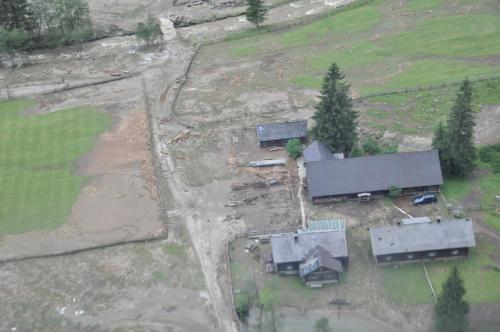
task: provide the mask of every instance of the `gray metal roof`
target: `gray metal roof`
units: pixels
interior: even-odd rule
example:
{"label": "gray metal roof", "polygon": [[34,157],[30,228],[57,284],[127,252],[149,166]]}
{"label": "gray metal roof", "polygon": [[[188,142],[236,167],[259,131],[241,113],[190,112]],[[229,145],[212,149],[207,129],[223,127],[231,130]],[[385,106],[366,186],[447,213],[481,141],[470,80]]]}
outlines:
{"label": "gray metal roof", "polygon": [[469,219],[459,219],[438,222],[395,225],[371,228],[370,233],[373,255],[375,256],[382,255],[433,250],[448,249],[468,247],[475,247],[475,242],[472,221]]}
{"label": "gray metal roof", "polygon": [[[272,252],[274,263],[299,262],[303,262],[310,251],[319,246],[323,247],[333,258],[340,257],[347,257],[348,255],[345,231],[327,231],[323,232],[313,232],[291,233],[279,234],[271,236]],[[297,242],[295,239],[297,236]]]}
{"label": "gray metal roof", "polygon": [[334,231],[345,231],[345,220],[343,219],[328,219],[320,220],[322,219],[312,220],[312,219],[308,221],[308,226],[307,231],[310,232]]}
{"label": "gray metal roof", "polygon": [[315,140],[309,146],[304,149],[303,153],[304,161],[307,163],[317,161],[332,160],[334,159],[334,155],[326,145],[320,142]]}
{"label": "gray metal roof", "polygon": [[298,138],[303,138],[307,137],[307,120],[301,120],[299,121],[289,122],[258,125],[256,126],[257,136],[259,142],[271,141],[276,140]]}
{"label": "gray metal roof", "polygon": [[429,223],[432,222],[430,218],[428,217],[417,217],[413,218],[406,218],[402,219],[402,223],[405,224],[425,223]]}
{"label": "gray metal roof", "polygon": [[314,197],[353,194],[383,190],[387,190],[391,185],[401,188],[408,188],[424,186],[441,185],[443,181],[439,158],[437,150],[427,150],[429,151],[409,152],[350,158],[337,160],[314,162],[308,163],[307,168],[308,185],[310,196]]}
{"label": "gray metal roof", "polygon": [[304,262],[299,265],[299,273],[300,277],[304,277],[320,268],[320,267],[324,267],[337,272],[343,272],[342,264],[339,260],[335,259],[321,246],[318,246],[310,252],[307,256]]}

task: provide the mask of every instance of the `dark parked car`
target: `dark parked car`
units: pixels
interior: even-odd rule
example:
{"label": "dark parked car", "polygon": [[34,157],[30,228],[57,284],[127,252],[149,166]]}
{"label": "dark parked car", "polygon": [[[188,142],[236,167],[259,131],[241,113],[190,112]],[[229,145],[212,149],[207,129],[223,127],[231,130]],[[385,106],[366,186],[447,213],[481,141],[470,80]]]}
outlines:
{"label": "dark parked car", "polygon": [[437,195],[434,193],[424,193],[413,198],[413,203],[415,206],[428,204],[437,202]]}

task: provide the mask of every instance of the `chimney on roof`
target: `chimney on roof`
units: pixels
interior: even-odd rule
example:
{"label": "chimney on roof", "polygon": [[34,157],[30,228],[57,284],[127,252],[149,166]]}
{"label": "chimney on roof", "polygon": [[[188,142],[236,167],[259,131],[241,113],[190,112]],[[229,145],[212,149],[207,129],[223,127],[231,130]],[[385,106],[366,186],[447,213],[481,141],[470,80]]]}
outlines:
{"label": "chimney on roof", "polygon": [[441,222],[441,217],[436,217],[436,222],[439,223]]}
{"label": "chimney on roof", "polygon": [[399,220],[397,223],[397,226],[400,226],[401,224],[401,222]]}
{"label": "chimney on roof", "polygon": [[294,234],[294,242],[297,243],[298,243],[298,234]]}

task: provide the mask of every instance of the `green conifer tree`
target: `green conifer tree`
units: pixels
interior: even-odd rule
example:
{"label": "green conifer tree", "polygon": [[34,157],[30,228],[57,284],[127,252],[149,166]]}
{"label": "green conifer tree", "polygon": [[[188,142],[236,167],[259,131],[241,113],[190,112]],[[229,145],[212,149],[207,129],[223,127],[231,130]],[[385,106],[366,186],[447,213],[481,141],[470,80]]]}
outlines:
{"label": "green conifer tree", "polygon": [[[465,79],[460,88],[455,101],[448,118],[446,129],[438,128],[437,134],[441,135],[434,138],[435,144],[440,145],[440,153],[442,160],[442,165],[444,173],[451,176],[465,177],[474,169],[477,156],[477,152],[474,143],[474,128],[475,124],[474,113],[472,109],[472,88],[469,80]],[[444,132],[446,136],[443,138]]]}
{"label": "green conifer tree", "polygon": [[434,136],[432,142],[432,146],[433,148],[438,150],[442,169],[448,169],[447,146],[447,135],[446,128],[441,121],[440,121],[438,125],[434,131]]}
{"label": "green conifer tree", "polygon": [[434,310],[434,318],[435,328],[437,332],[460,332],[467,331],[468,328],[467,315],[469,311],[469,305],[463,298],[466,291],[461,278],[456,267],[454,267],[451,273],[443,285],[442,290],[437,299]]}
{"label": "green conifer tree", "polygon": [[349,90],[349,86],[344,80],[344,76],[337,65],[334,62],[330,67],[328,72],[325,76],[321,91],[320,101],[316,108],[317,110],[313,117],[315,121],[315,125],[312,131],[315,138],[325,144],[334,152],[342,152],[346,155],[350,155],[351,151],[355,145],[357,138],[356,126],[357,114],[353,109],[352,99],[348,94]]}
{"label": "green conifer tree", "polygon": [[257,29],[261,23],[263,23],[266,18],[267,12],[268,11],[264,4],[263,0],[247,0],[247,3],[248,7],[246,11],[246,17],[249,22],[251,22],[257,26]]}
{"label": "green conifer tree", "polygon": [[33,27],[33,18],[30,6],[27,0],[0,0],[0,26],[8,30],[21,29],[28,31],[31,31]]}

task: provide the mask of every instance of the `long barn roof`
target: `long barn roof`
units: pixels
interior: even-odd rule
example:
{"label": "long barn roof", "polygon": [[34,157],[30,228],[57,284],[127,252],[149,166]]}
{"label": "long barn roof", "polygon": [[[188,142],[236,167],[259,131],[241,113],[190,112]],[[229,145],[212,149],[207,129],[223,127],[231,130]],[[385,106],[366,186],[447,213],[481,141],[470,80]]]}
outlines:
{"label": "long barn roof", "polygon": [[435,250],[475,247],[475,240],[472,223],[471,219],[458,219],[438,222],[428,222],[408,224],[395,225],[371,228],[370,233],[373,254],[374,256]]}
{"label": "long barn roof", "polygon": [[408,188],[441,185],[443,181],[438,152],[437,150],[426,150],[428,151],[409,152],[359,157],[307,163],[307,174],[310,197],[316,197],[342,195],[388,190],[389,187],[394,186],[401,188]]}

